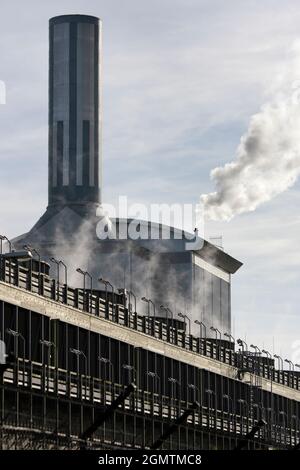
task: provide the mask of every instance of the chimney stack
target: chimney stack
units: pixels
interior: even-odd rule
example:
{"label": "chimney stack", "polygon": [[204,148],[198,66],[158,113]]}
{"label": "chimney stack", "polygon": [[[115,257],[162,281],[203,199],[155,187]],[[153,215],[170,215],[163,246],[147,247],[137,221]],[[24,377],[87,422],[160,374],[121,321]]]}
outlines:
{"label": "chimney stack", "polygon": [[101,200],[101,165],[102,161],[101,136],[102,105],[101,86],[101,20],[93,16],[79,15],[64,15],[51,18],[49,24],[49,206],[100,204]]}

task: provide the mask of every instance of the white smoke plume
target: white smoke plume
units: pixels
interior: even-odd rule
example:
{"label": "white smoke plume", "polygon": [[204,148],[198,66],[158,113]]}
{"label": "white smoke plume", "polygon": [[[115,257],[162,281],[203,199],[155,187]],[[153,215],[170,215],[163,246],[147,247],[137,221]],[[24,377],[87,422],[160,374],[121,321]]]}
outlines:
{"label": "white smoke plume", "polygon": [[253,211],[259,206],[291,187],[296,181],[300,172],[300,109],[299,98],[300,72],[299,59],[300,51],[299,44],[292,50],[298,57],[292,60],[290,64],[277,82],[270,100],[262,106],[259,112],[251,117],[248,129],[241,139],[236,152],[236,159],[222,167],[218,167],[212,170],[211,178],[215,184],[216,192],[200,196],[201,203],[204,207],[204,215],[213,220],[229,220],[238,214]]}

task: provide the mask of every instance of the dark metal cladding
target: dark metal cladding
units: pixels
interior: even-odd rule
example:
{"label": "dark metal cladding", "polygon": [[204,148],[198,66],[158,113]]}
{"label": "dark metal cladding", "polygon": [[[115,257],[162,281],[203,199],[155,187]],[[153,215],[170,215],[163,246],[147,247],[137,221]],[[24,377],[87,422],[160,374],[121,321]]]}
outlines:
{"label": "dark metal cladding", "polygon": [[84,205],[90,203],[100,204],[101,200],[101,104],[101,20],[93,16],[77,15],[64,15],[50,19],[49,26],[49,206],[60,206],[76,204]]}

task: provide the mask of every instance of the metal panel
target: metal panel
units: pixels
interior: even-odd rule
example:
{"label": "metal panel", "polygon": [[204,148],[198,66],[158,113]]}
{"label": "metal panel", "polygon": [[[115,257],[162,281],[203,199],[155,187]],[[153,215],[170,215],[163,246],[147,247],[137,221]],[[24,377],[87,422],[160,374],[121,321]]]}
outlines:
{"label": "metal panel", "polygon": [[220,278],[229,283],[230,283],[230,274],[217,267],[206,261],[199,256],[195,254],[194,255],[194,262],[197,266],[201,267],[210,273]]}

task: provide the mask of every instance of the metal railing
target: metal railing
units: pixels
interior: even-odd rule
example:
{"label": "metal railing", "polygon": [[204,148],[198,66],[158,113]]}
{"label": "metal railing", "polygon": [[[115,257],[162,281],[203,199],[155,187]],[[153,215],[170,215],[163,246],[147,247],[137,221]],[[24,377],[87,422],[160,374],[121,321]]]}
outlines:
{"label": "metal railing", "polygon": [[[93,404],[97,406],[107,406],[111,404],[124,388],[124,386],[107,380],[57,368],[53,366],[46,366],[40,363],[19,359],[14,367],[7,369],[3,376],[3,385],[11,387],[15,386],[23,390],[31,390],[59,398],[66,399],[83,404]],[[214,431],[238,437],[242,436],[249,432],[256,420],[246,413],[242,414],[237,410],[231,411],[218,408],[213,405],[209,406],[200,404],[194,414],[187,419],[187,423],[208,432]],[[125,400],[122,406],[123,410],[151,418],[159,418],[171,421],[176,419],[180,414],[192,404],[188,399],[184,400],[137,388],[133,394]],[[284,422],[280,421],[280,415],[268,423],[266,427],[260,430],[257,439],[277,445],[294,446],[300,439],[300,430],[297,422],[292,420]],[[45,413],[44,417],[39,416],[25,415],[12,409],[1,422],[1,426],[15,426],[37,430],[57,432],[64,425]],[[79,428],[77,434],[81,433]],[[76,438],[76,433],[72,434]]]}
{"label": "metal railing", "polygon": [[218,361],[236,368],[294,389],[300,390],[300,377],[296,373],[275,369],[273,365],[260,361],[259,356],[237,352],[212,339],[202,338],[187,334],[184,330],[177,329],[162,321],[155,320],[155,318],[131,313],[124,306],[101,297],[99,293],[92,292],[78,288],[73,288],[60,283],[43,273],[36,272],[22,266],[17,261],[4,258],[0,256],[0,281],[22,288],[51,300],[70,306],[89,314],[101,317],[123,326],[151,336],[182,348]]}

